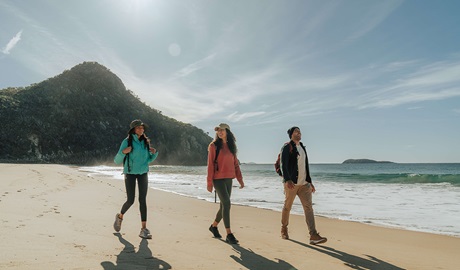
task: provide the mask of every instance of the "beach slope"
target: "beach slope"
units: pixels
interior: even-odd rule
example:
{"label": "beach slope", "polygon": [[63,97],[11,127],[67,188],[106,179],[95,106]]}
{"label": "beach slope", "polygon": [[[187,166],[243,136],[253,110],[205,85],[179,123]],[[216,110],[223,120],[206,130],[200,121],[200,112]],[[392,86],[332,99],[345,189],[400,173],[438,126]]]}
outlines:
{"label": "beach slope", "polygon": [[[112,226],[115,215],[125,200],[124,182],[106,177],[89,175],[75,167],[59,165],[0,164],[0,246],[1,252],[0,269],[208,269],[259,269],[263,270],[314,269],[456,269],[460,264],[460,238],[380,227],[317,217],[317,229],[330,240],[323,245],[313,246],[308,244],[308,235],[303,217],[291,214],[290,227],[291,240],[282,240],[279,235],[280,225],[280,212],[232,205],[232,229],[242,245],[236,246],[228,245],[224,241],[212,238],[208,229],[218,208],[217,204],[151,189],[148,195],[148,224],[153,236],[152,241],[139,239],[140,221],[137,201],[126,214],[120,234],[115,233]],[[220,226],[220,232],[224,235],[224,228]]]}

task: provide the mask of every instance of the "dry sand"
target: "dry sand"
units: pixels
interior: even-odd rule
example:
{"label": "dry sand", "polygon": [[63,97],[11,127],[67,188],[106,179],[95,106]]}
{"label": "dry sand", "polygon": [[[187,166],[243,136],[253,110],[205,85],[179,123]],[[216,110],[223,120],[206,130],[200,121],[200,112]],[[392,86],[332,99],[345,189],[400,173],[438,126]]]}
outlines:
{"label": "dry sand", "polygon": [[[212,237],[208,229],[219,205],[201,200],[150,189],[148,196],[149,227],[153,235],[153,240],[142,240],[138,235],[140,228],[140,219],[137,201],[126,214],[120,234],[115,234],[112,226],[115,215],[125,200],[124,182],[106,177],[94,177],[79,171],[77,167],[57,165],[0,164],[0,269],[205,269],[259,269],[263,270],[312,269],[460,269],[460,238],[381,227],[317,217],[317,229],[330,240],[323,245],[313,246],[308,244],[308,233],[302,216],[291,215],[290,234],[292,240],[282,240],[279,235],[280,223],[280,212],[232,205],[232,229],[240,242],[239,246],[233,246]],[[220,231],[224,236],[224,229],[221,223]]]}

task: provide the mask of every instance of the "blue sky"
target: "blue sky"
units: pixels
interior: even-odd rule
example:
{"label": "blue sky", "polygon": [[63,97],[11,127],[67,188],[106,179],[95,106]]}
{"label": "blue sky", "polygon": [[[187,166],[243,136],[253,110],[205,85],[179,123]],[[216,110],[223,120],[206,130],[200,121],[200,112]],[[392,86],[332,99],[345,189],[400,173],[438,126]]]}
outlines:
{"label": "blue sky", "polygon": [[220,122],[227,122],[238,139],[239,157],[242,162],[273,163],[282,144],[288,140],[287,129],[295,124],[301,128],[311,163],[339,163],[348,158],[366,158],[399,162],[460,162],[460,1],[383,1],[351,0],[277,1],[271,0],[219,1],[79,0],[71,1],[17,0],[0,0],[0,88],[25,86],[42,81],[85,61],[97,61],[119,76],[127,87],[149,105],[169,116],[194,125],[213,135],[213,127]]}

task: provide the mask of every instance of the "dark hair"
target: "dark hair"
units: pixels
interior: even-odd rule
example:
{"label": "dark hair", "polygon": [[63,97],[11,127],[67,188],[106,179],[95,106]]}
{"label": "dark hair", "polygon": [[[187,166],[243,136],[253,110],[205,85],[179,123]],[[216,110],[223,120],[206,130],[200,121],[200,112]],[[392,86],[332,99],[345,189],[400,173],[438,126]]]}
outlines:
{"label": "dark hair", "polygon": [[[146,134],[144,133],[139,138],[139,140],[140,142],[144,141],[144,144],[145,148],[150,149],[150,141]],[[135,133],[134,128],[133,128],[128,131],[128,145],[131,145],[132,147],[132,137]],[[131,139],[131,143],[129,142]]]}
{"label": "dark hair", "polygon": [[[237,152],[236,139],[234,135],[230,130],[226,128],[227,138],[227,144],[231,153],[236,156]],[[222,139],[218,137],[217,133],[213,142],[216,146],[216,147],[221,148],[223,143]]]}

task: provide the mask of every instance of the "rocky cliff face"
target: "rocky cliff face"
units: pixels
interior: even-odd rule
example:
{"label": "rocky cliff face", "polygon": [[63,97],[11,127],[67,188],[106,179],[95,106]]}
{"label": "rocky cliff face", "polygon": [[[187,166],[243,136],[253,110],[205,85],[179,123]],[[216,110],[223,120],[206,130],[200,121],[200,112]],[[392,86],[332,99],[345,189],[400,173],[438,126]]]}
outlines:
{"label": "rocky cliff face", "polygon": [[79,164],[111,163],[118,149],[122,139],[126,137],[130,122],[134,119],[141,119],[150,126],[145,132],[152,140],[152,145],[161,152],[156,163],[163,164],[190,165],[205,165],[207,156],[207,146],[212,139],[201,130],[189,124],[183,123],[163,115],[158,111],[144,104],[127,89],[119,78],[105,67],[93,62],[84,62],[57,76],[25,88],[9,88],[0,90],[0,160],[4,162],[37,162]]}

